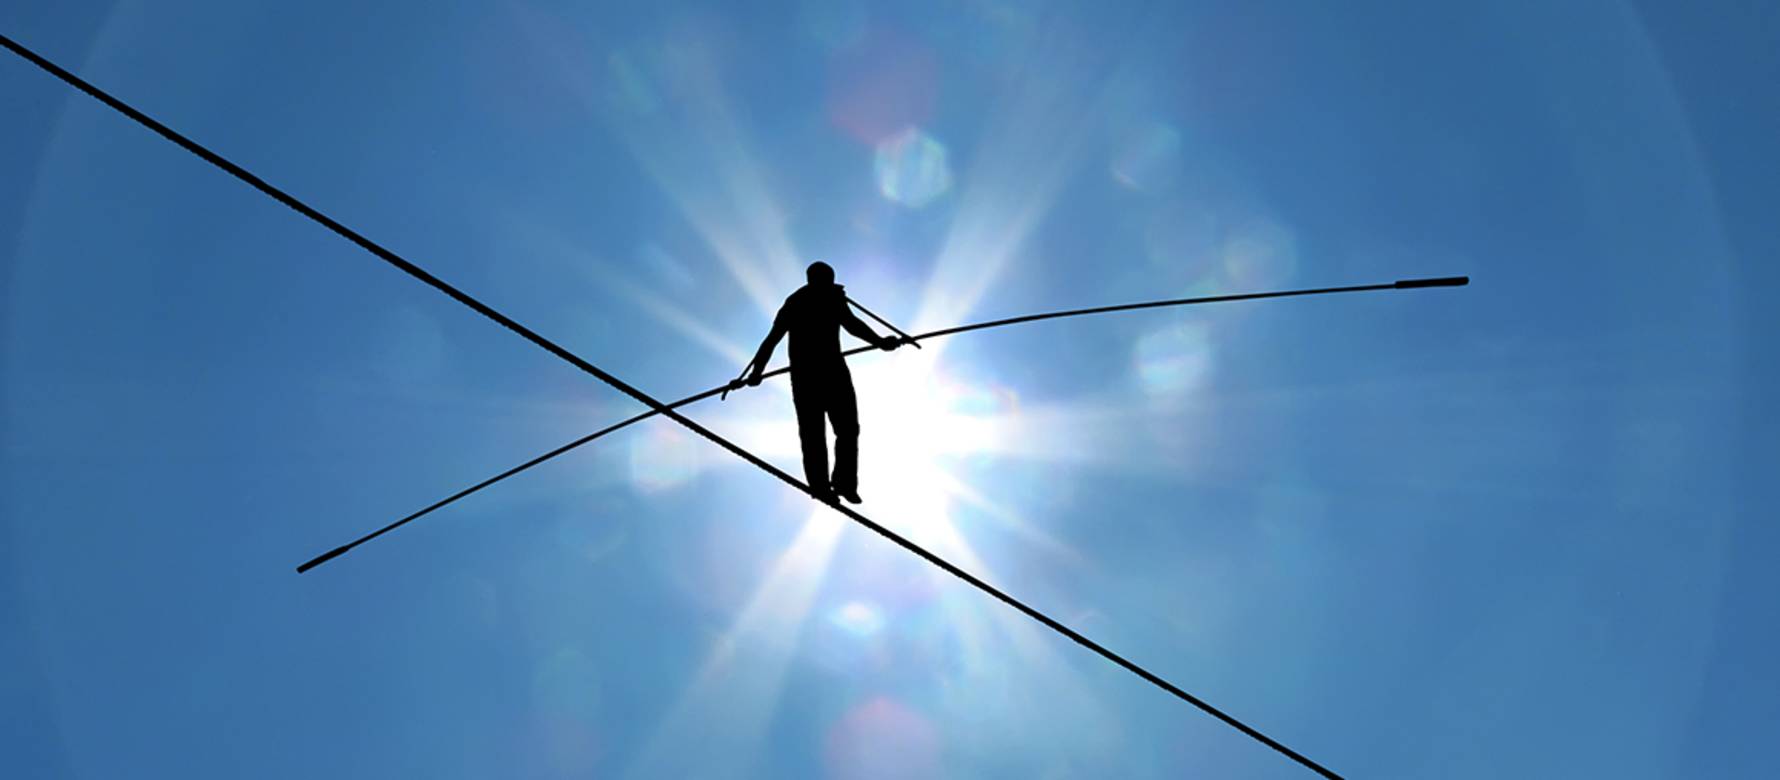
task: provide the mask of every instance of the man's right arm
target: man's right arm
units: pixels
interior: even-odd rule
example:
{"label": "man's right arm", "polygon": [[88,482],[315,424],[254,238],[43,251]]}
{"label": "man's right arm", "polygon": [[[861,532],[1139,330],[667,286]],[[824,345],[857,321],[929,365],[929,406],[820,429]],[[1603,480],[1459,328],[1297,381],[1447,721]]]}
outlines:
{"label": "man's right arm", "polygon": [[757,386],[762,379],[766,364],[770,359],[779,341],[786,333],[784,308],[781,308],[768,335],[764,339],[750,365],[750,372],[746,382],[751,386]]}

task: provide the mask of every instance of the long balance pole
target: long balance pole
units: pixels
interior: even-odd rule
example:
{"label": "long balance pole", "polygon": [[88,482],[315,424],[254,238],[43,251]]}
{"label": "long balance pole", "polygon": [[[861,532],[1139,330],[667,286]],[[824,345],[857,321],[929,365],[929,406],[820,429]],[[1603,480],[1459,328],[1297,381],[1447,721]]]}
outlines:
{"label": "long balance pole", "polygon": [[[1467,285],[1468,276],[1434,278],[1401,280],[1390,283],[1172,299],[1048,312],[981,322],[932,331],[906,338],[913,342],[974,331],[1044,320],[1145,309],[1248,300],[1384,290]],[[413,513],[306,562],[296,568],[299,573],[305,572],[356,547],[526,470],[630,425],[657,415],[661,410],[649,409],[556,448],[455,493]],[[673,410],[733,389],[737,382],[731,382],[665,405],[666,409]],[[876,347],[864,346],[842,352],[846,357],[872,350]],[[763,377],[773,377],[788,373],[791,367],[785,366],[766,373]]]}
{"label": "long balance pole", "polygon": [[903,342],[911,344],[918,349],[922,347],[916,339],[874,313],[862,305],[848,297],[847,302],[900,337]]}

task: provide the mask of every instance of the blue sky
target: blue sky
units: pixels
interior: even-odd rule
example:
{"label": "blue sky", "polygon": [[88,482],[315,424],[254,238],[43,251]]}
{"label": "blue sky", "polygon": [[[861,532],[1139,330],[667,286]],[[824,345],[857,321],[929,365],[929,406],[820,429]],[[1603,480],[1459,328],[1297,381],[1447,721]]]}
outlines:
{"label": "blue sky", "polygon": [[[865,512],[1349,777],[1759,777],[1780,713],[1775,512],[1773,289],[1779,13],[1757,2],[1657,8],[1619,3],[1400,4],[1016,3],[564,3],[23,3],[0,8],[1,30],[660,399],[682,398],[734,376],[811,259],[827,259],[856,298],[906,329],[1153,298],[1469,273],[1471,287],[1151,311],[990,330],[858,359]],[[0,68],[1,401],[0,764],[22,777],[1308,777],[1305,771],[662,420],[639,424],[299,576],[295,564],[511,465],[639,410],[638,405],[11,57]],[[795,472],[790,399],[782,382],[688,408],[687,414]]]}

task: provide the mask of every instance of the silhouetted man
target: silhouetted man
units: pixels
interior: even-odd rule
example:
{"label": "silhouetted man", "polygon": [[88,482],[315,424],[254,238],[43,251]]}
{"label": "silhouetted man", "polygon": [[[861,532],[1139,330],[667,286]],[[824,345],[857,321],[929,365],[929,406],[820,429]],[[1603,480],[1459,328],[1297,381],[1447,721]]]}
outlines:
{"label": "silhouetted man", "polygon": [[[752,362],[746,384],[757,387],[779,340],[789,332],[790,374],[806,479],[818,498],[832,502],[837,495],[855,504],[862,503],[857,491],[857,452],[859,429],[856,398],[850,375],[839,345],[838,332],[841,326],[857,337],[888,352],[901,345],[903,340],[878,336],[851,312],[842,286],[834,283],[834,270],[819,260],[806,270],[807,284],[788,296]],[[828,473],[825,416],[835,431],[835,463],[832,479]]]}

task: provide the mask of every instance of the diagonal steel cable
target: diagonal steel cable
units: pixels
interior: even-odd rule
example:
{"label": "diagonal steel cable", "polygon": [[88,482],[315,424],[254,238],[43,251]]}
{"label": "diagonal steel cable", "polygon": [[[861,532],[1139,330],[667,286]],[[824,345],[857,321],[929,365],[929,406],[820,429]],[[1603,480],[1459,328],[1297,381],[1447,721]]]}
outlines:
{"label": "diagonal steel cable", "polygon": [[[432,274],[320,212],[26,48],[1,34],[0,45],[290,208],[342,236],[382,260],[651,408],[806,494],[816,497],[807,485],[605,371],[497,311]],[[1152,684],[1190,704],[1322,776],[1339,779],[1334,772],[1171,683],[851,509],[837,504],[829,504],[833,509]],[[345,546],[331,551],[306,564],[305,569],[342,553]]]}

